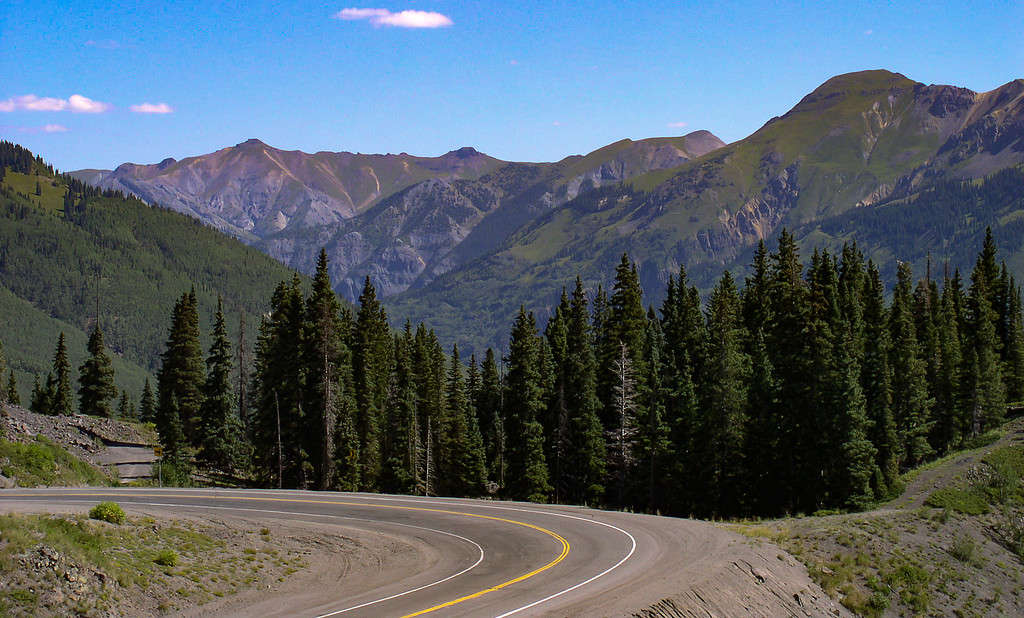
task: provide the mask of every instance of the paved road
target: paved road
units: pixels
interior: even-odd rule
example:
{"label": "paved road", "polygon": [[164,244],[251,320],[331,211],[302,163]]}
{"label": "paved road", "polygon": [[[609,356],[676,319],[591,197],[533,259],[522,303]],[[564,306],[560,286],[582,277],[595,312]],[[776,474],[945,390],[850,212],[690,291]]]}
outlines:
{"label": "paved road", "polygon": [[680,575],[697,579],[716,567],[712,557],[733,543],[733,537],[707,524],[684,520],[599,511],[582,508],[473,500],[300,491],[94,488],[88,489],[13,490],[0,492],[0,511],[6,503],[33,501],[32,508],[114,499],[130,510],[133,503],[148,511],[225,513],[257,522],[262,518],[292,518],[421,539],[442,556],[414,576],[398,581],[377,580],[369,589],[322,590],[275,606],[248,608],[249,614],[282,613],[295,616],[401,616],[622,615],[648,606],[677,590]]}

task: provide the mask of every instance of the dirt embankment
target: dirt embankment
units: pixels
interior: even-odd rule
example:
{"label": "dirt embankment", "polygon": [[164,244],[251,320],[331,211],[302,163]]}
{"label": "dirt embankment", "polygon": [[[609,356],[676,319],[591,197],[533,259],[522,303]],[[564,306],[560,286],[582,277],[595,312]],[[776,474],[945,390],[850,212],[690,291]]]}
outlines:
{"label": "dirt embankment", "polygon": [[[125,616],[248,614],[257,607],[272,613],[287,614],[287,599],[313,592],[329,591],[342,582],[351,583],[353,579],[389,577],[393,568],[419,564],[420,550],[400,539],[298,521],[267,520],[258,522],[226,516],[200,517],[185,515],[169,519],[133,506],[127,522],[120,526],[87,519],[79,512],[63,515],[0,515],[0,567],[0,615],[23,616],[50,615]],[[23,502],[18,508],[32,508]]]}
{"label": "dirt embankment", "polygon": [[[725,526],[751,538],[750,542],[768,547],[773,543],[804,563],[811,577],[837,601],[863,616],[929,615],[992,616],[1024,615],[1024,486],[1020,483],[1024,461],[1024,417],[1004,425],[1004,435],[992,445],[958,453],[908,474],[904,494],[875,510],[854,514],[798,518]],[[1016,463],[1016,468],[1002,466],[1000,462]]]}
{"label": "dirt embankment", "polygon": [[21,407],[4,405],[0,420],[0,436],[9,441],[28,443],[41,436],[65,449],[75,456],[93,465],[107,470],[125,482],[152,477],[152,464],[156,459],[152,448],[158,441],[155,430],[149,426],[112,419],[81,415],[61,416],[39,415]]}

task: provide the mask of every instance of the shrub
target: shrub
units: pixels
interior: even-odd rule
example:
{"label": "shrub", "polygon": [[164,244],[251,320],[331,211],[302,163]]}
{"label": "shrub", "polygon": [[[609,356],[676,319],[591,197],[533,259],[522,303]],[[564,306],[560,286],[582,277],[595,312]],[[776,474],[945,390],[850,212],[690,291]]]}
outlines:
{"label": "shrub", "polygon": [[100,503],[91,509],[88,516],[92,519],[105,521],[114,524],[119,525],[125,523],[126,516],[122,508],[115,502],[106,501]]}
{"label": "shrub", "polygon": [[978,560],[976,556],[978,546],[974,538],[968,535],[956,537],[948,551],[952,556],[961,562],[968,564],[975,564]]}
{"label": "shrub", "polygon": [[172,549],[164,549],[157,553],[157,554],[153,561],[159,565],[167,567],[173,567],[177,565],[179,557],[177,553]]}

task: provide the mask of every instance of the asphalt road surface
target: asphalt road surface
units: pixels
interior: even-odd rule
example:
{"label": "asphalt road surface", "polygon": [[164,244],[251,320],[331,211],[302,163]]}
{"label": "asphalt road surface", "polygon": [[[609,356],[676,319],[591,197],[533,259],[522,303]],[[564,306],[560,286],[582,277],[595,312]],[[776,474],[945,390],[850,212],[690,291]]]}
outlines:
{"label": "asphalt road surface", "polygon": [[640,610],[672,593],[681,575],[705,573],[716,568],[713,557],[735,542],[733,536],[703,522],[550,505],[425,497],[299,491],[126,488],[7,490],[0,493],[0,509],[17,508],[44,510],[114,499],[131,512],[133,504],[149,513],[200,515],[219,513],[257,522],[268,519],[320,522],[371,533],[384,533],[425,544],[438,553],[429,565],[398,581],[384,575],[355,589],[340,584],[337,590],[324,589],[246,609],[247,615],[332,616],[444,616],[621,615]]}

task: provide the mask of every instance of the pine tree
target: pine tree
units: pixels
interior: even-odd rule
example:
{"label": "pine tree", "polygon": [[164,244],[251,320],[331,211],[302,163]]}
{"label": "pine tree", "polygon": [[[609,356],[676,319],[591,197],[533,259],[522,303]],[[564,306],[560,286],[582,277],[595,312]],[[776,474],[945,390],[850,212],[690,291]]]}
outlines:
{"label": "pine tree", "polygon": [[46,415],[50,414],[50,405],[46,390],[43,388],[38,376],[35,376],[30,398],[30,405],[29,409],[33,412]]}
{"label": "pine tree", "polygon": [[13,369],[10,369],[7,383],[6,402],[7,403],[13,406],[21,406],[21,401]]}
{"label": "pine tree", "polygon": [[809,295],[795,240],[787,230],[783,229],[779,236],[777,252],[771,256],[768,289],[770,320],[764,332],[770,360],[779,384],[779,399],[785,407],[785,413],[779,415],[779,444],[789,445],[789,456],[781,459],[775,485],[767,491],[775,498],[775,503],[769,508],[769,512],[786,512],[797,508],[806,509],[806,505],[800,502],[808,497],[804,490],[807,478],[815,478],[820,472],[814,469],[814,446],[803,443],[817,415],[812,379],[816,372],[813,365],[814,353],[810,349],[806,331],[810,310]]}
{"label": "pine tree", "polygon": [[156,419],[156,402],[152,390],[149,378],[147,376],[144,386],[142,397],[139,404],[139,421],[143,423],[155,423]]}
{"label": "pine tree", "polygon": [[64,333],[60,332],[59,338],[53,361],[53,374],[55,378],[54,389],[54,397],[51,403],[51,414],[70,416],[73,412],[73,399],[70,373],[71,369],[68,359]]}
{"label": "pine tree", "polygon": [[213,339],[206,362],[208,372],[203,390],[203,402],[201,408],[200,449],[197,455],[199,461],[215,469],[230,473],[242,466],[245,458],[241,421],[236,414],[235,398],[231,383],[233,370],[232,347],[228,337],[223,310],[222,300],[218,297],[218,304],[214,322]]}
{"label": "pine tree", "polygon": [[[80,368],[79,384],[80,410],[82,414],[105,417],[113,417],[113,411],[111,407],[112,400],[118,395],[118,391],[114,384],[114,370],[105,349],[102,331],[98,325],[93,329],[88,342],[88,347],[89,356]],[[56,377],[55,404],[59,405],[60,399],[60,377]]]}
{"label": "pine tree", "polygon": [[329,489],[334,485],[335,465],[335,435],[340,398],[347,397],[354,387],[349,379],[341,379],[350,375],[351,353],[344,339],[344,327],[340,314],[341,306],[331,286],[328,257],[325,250],[321,249],[314,278],[312,292],[306,304],[304,333],[305,351],[305,374],[307,378],[307,390],[304,396],[308,425],[317,429],[303,431],[304,447],[313,462],[317,479],[315,485],[321,489]]}
{"label": "pine tree", "polygon": [[596,392],[596,368],[588,312],[586,295],[581,279],[577,277],[567,316],[567,325],[564,375],[565,399],[568,419],[566,430],[565,448],[563,469],[568,501],[576,503],[596,504],[600,502],[605,490],[604,486],[606,451],[603,431],[598,413],[600,404]]}
{"label": "pine tree", "polygon": [[836,346],[842,383],[842,395],[839,399],[838,437],[841,441],[839,446],[841,469],[834,480],[837,502],[852,509],[861,510],[868,508],[874,497],[872,482],[876,475],[876,461],[877,451],[868,436],[869,421],[867,416],[866,405],[860,383],[860,369],[852,353],[852,337],[847,336],[844,345]]}
{"label": "pine tree", "polygon": [[614,393],[620,378],[615,372],[616,365],[619,361],[623,343],[629,353],[632,370],[640,374],[644,371],[642,352],[646,320],[642,299],[642,292],[636,267],[624,253],[616,270],[612,296],[608,301],[607,312],[602,319],[598,356],[598,394],[603,406],[603,421],[606,429],[613,429],[618,426],[619,411],[614,400]]}
{"label": "pine tree", "polygon": [[747,485],[750,489],[749,502],[757,512],[766,513],[776,503],[770,491],[777,483],[775,477],[782,457],[786,456],[780,442],[778,419],[779,410],[778,385],[765,343],[763,331],[758,327],[751,337],[750,354],[751,372],[747,406],[749,424],[744,451],[746,455]]}
{"label": "pine tree", "polygon": [[541,349],[534,316],[521,307],[511,332],[508,362],[509,367],[505,390],[504,405],[504,415],[508,425],[508,458],[507,493],[509,498],[545,502],[551,489],[548,480],[548,472],[544,456],[544,441],[543,430],[538,418],[544,408],[544,392],[541,371]]}
{"label": "pine tree", "polygon": [[485,459],[488,464],[488,478],[499,487],[504,485],[506,461],[505,452],[505,429],[503,405],[503,388],[494,351],[488,347],[481,369],[480,387],[474,403],[479,418],[485,453]]}
{"label": "pine tree", "polygon": [[961,384],[963,363],[959,322],[955,309],[953,283],[947,276],[944,282],[937,322],[938,344],[940,356],[940,369],[934,389],[936,403],[931,441],[934,448],[943,454],[961,442],[962,436],[961,432],[966,423]]}
{"label": "pine tree", "polygon": [[863,364],[861,378],[870,430],[869,436],[877,451],[877,473],[873,483],[874,492],[877,498],[890,497],[899,485],[899,463],[903,455],[903,449],[898,437],[892,406],[892,371],[889,361],[891,346],[888,315],[884,301],[884,289],[877,269],[873,262],[869,262],[864,292],[865,305],[864,316],[865,327]]}
{"label": "pine tree", "polygon": [[646,473],[641,485],[634,489],[636,503],[644,502],[648,511],[659,512],[667,507],[666,496],[671,493],[671,488],[666,485],[663,470],[667,463],[670,452],[669,429],[665,419],[665,408],[666,390],[661,382],[664,372],[663,361],[665,341],[659,322],[652,308],[648,312],[647,325],[642,353],[645,360],[645,373],[639,377],[639,393],[641,416],[637,419],[639,431],[638,466],[641,474]]}
{"label": "pine tree", "polygon": [[171,429],[170,407],[173,396],[182,430],[190,444],[193,437],[198,440],[198,432],[192,430],[198,423],[202,398],[202,387],[205,382],[205,373],[199,337],[199,328],[195,294],[194,290],[189,293],[183,294],[176,303],[172,313],[171,325],[157,377],[157,429],[162,435]]}
{"label": "pine tree", "polygon": [[607,430],[610,471],[617,486],[617,504],[621,505],[625,503],[626,491],[636,463],[636,451],[637,433],[636,418],[638,406],[636,376],[631,353],[626,343],[619,342],[619,356],[613,361],[612,374],[615,379],[612,390],[610,404],[614,414],[611,428]]}
{"label": "pine tree", "polygon": [[381,453],[383,420],[383,410],[386,403],[390,377],[391,335],[384,310],[377,298],[375,289],[367,275],[359,302],[359,308],[356,319],[354,334],[353,365],[357,406],[357,430],[361,441],[360,464],[363,487],[368,490],[377,490],[382,467]]}
{"label": "pine tree", "polygon": [[543,424],[545,434],[548,438],[545,453],[550,468],[554,503],[561,503],[569,490],[565,460],[568,450],[569,430],[569,374],[568,325],[569,301],[565,288],[563,288],[560,301],[545,330],[546,345],[551,357],[551,371],[552,381]]}
{"label": "pine tree", "polygon": [[709,505],[715,514],[738,514],[743,507],[744,453],[748,421],[746,411],[750,366],[749,359],[743,350],[745,335],[741,321],[739,296],[731,275],[727,270],[714,289],[709,302],[707,326],[709,337],[708,372],[716,378],[705,384],[704,407],[706,414],[703,426],[705,447],[704,458],[707,467],[705,487],[709,494]]}
{"label": "pine tree", "polygon": [[1008,288],[1009,300],[1007,331],[1004,352],[1005,361],[1003,371],[1003,375],[1006,386],[1006,396],[1008,401],[1017,402],[1024,400],[1024,315],[1022,309],[1021,291],[1012,277]]}
{"label": "pine tree", "polygon": [[928,397],[926,363],[919,357],[911,291],[911,272],[909,264],[901,262],[897,270],[897,278],[890,317],[890,328],[892,347],[890,352],[893,380],[893,397],[892,410],[905,456],[904,464],[909,467],[923,463],[933,452],[927,438],[932,427],[931,410],[934,402]]}
{"label": "pine tree", "polygon": [[381,481],[382,489],[386,492],[411,493],[415,491],[416,466],[416,455],[418,447],[416,393],[414,371],[412,365],[412,354],[414,343],[411,325],[407,320],[402,335],[396,336],[394,346],[394,356],[395,362],[386,410],[386,436],[384,452],[384,468]]}
{"label": "pine tree", "polygon": [[442,428],[441,451],[439,458],[440,466],[444,480],[442,486],[448,495],[463,496],[474,496],[482,493],[486,479],[486,472],[482,442],[478,427],[469,420],[470,410],[457,346],[453,346],[446,387],[446,411]]}
{"label": "pine tree", "polygon": [[1002,378],[999,354],[999,345],[996,327],[997,316],[989,304],[986,283],[976,268],[972,276],[972,285],[970,297],[970,331],[972,335],[970,356],[971,370],[967,378],[967,384],[972,387],[968,397],[971,416],[970,435],[974,436],[993,428],[1002,422],[1005,411],[1005,389]]}
{"label": "pine tree", "polygon": [[131,419],[134,415],[134,411],[126,390],[122,390],[120,398],[118,402],[117,411],[117,417],[121,419]]}

